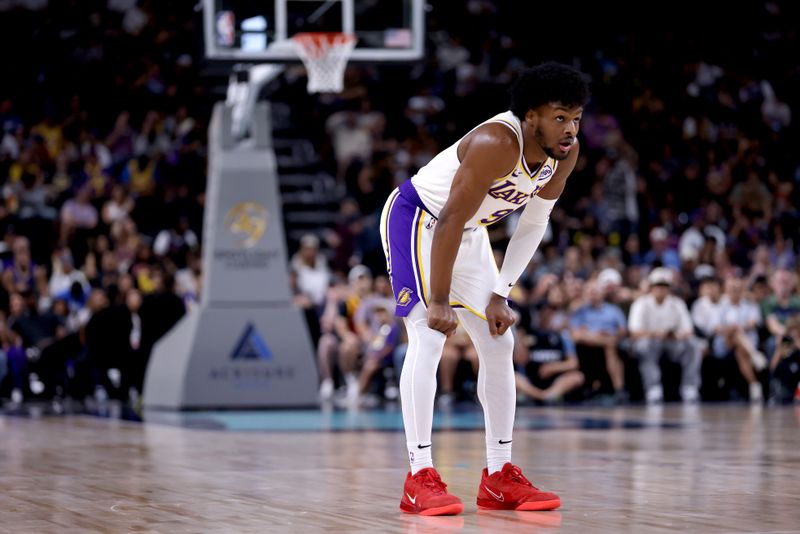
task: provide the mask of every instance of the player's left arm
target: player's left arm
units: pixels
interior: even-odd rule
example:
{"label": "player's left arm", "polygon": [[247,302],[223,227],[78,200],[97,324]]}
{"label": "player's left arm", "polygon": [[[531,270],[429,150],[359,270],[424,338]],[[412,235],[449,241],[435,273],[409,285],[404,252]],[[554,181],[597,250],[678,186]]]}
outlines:
{"label": "player's left arm", "polygon": [[554,175],[550,182],[542,188],[537,195],[533,196],[524,209],[516,229],[507,247],[502,266],[498,279],[493,290],[492,301],[500,301],[504,302],[513,287],[527,266],[540,244],[546,230],[550,214],[557,200],[563,192],[568,177],[572,172],[575,166],[579,151],[579,146],[576,139],[575,146],[566,159],[560,162]]}

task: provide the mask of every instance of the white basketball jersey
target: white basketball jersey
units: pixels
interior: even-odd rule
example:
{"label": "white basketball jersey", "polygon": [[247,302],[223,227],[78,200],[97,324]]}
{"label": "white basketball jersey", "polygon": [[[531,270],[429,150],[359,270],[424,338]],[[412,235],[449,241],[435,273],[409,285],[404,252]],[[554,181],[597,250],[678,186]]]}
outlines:
{"label": "white basketball jersey", "polygon": [[[519,208],[523,206],[547,184],[555,173],[558,162],[548,157],[537,170],[531,171],[524,159],[522,129],[519,119],[510,111],[499,114],[473,128],[469,133],[487,123],[497,122],[505,125],[515,132],[519,145],[519,157],[515,168],[507,175],[494,181],[476,213],[466,224],[465,228],[489,225],[499,221]],[[458,147],[466,135],[437,155],[414,176],[411,181],[420,198],[432,215],[438,217],[449,196],[453,180],[460,163],[457,153]]]}

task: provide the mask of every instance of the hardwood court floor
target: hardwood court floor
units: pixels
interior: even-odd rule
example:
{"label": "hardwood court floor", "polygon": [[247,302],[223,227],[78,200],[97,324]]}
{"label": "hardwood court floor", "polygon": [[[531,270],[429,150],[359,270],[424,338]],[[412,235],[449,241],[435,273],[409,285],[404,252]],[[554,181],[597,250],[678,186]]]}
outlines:
{"label": "hardwood court floor", "polygon": [[[754,408],[730,405],[694,407],[668,406],[658,411],[644,408],[528,408],[518,411],[513,456],[538,486],[560,493],[564,507],[554,512],[477,512],[474,501],[483,460],[483,432],[478,430],[444,430],[434,433],[434,459],[450,489],[466,502],[462,516],[433,518],[403,515],[397,509],[406,469],[403,436],[396,431],[242,431],[208,430],[80,416],[29,418],[0,416],[0,533],[145,532],[390,532],[644,532],[800,532],[800,408]],[[534,419],[551,422],[531,429]]]}

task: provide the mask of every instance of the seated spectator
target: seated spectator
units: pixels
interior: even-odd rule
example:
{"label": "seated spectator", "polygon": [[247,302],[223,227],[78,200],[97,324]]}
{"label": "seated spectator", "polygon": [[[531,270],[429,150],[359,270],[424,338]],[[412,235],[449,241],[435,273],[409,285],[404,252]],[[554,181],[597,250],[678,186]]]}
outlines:
{"label": "seated spectator", "polygon": [[362,313],[368,318],[368,322],[362,334],[362,338],[367,340],[364,346],[364,360],[359,376],[359,392],[363,399],[367,393],[373,377],[382,369],[393,365],[394,352],[400,341],[401,328],[394,315],[394,299],[373,299],[368,303],[369,307],[362,312],[360,308],[367,308],[362,305],[357,312],[357,316]]}
{"label": "seated spectator", "polygon": [[563,398],[584,384],[584,375],[580,370],[574,344],[566,332],[560,332],[554,328],[553,320],[556,316],[556,310],[547,304],[538,312],[536,323],[530,331],[523,328],[518,328],[514,354],[516,385],[518,394],[543,402],[552,402]]}
{"label": "seated spectator", "polygon": [[337,178],[343,180],[346,168],[355,160],[369,161],[373,148],[369,117],[352,111],[344,110],[332,114],[326,119],[325,130],[330,136],[338,168]]}
{"label": "seated spectator", "polygon": [[621,398],[624,385],[624,367],[618,351],[619,342],[625,334],[626,321],[624,313],[618,306],[605,302],[605,293],[598,281],[588,282],[585,288],[588,302],[573,313],[570,322],[570,334],[576,345],[576,350],[581,362],[581,368],[593,392],[599,391],[605,378],[609,377],[614,394]]}
{"label": "seated spectator", "polygon": [[331,274],[325,256],[320,253],[320,245],[319,238],[313,234],[306,234],[300,240],[300,249],[293,255],[290,265],[297,277],[296,282],[298,291],[310,299],[314,306],[320,308],[324,305],[325,297],[330,282]]}
{"label": "seated spectator", "polygon": [[669,235],[668,231],[662,227],[656,227],[651,230],[650,235],[650,239],[652,248],[644,257],[644,264],[651,266],[657,263],[665,267],[676,269],[680,269],[681,265],[681,260],[676,250],[671,248],[668,241]]}
{"label": "seated spectator", "polygon": [[329,297],[321,319],[321,327],[322,333],[317,350],[320,378],[320,399],[329,401],[334,395],[333,366],[334,355],[338,355],[338,365],[345,379],[347,401],[356,402],[359,396],[358,365],[358,358],[362,350],[362,343],[356,330],[354,316],[363,298],[370,294],[372,286],[372,275],[368,268],[362,265],[357,265],[350,270],[348,277],[349,286],[345,288],[337,288],[329,292]]}
{"label": "seated spectator", "polygon": [[127,399],[130,395],[137,396],[143,391],[143,387],[147,360],[147,355],[142,353],[141,347],[142,335],[142,321],[139,314],[142,304],[142,294],[135,289],[130,289],[125,296],[125,305],[121,312],[120,324],[122,325],[121,333],[127,335],[127,343],[123,345],[126,353],[122,354],[119,361],[121,376],[119,389],[123,399]]}
{"label": "seated spectator", "polygon": [[121,181],[129,187],[131,192],[135,196],[140,196],[152,194],[155,189],[155,184],[159,180],[157,162],[146,154],[141,154],[136,157],[129,160],[120,177]]}
{"label": "seated spectator", "polygon": [[188,311],[192,310],[199,304],[201,295],[202,273],[202,259],[199,253],[192,251],[187,254],[187,266],[178,270],[175,275],[176,289],[176,294],[181,297]]}
{"label": "seated spectator", "polygon": [[84,273],[79,270],[75,269],[74,263],[71,252],[67,249],[62,249],[53,255],[53,270],[48,284],[49,290],[49,295],[53,298],[66,298],[74,283],[78,283],[83,289],[84,294],[89,292],[89,284]]}
{"label": "seated spectator", "polygon": [[766,276],[762,275],[757,275],[752,277],[752,280],[750,286],[749,298],[753,301],[758,304],[761,310],[762,319],[765,319],[764,310],[764,305],[767,300],[770,297],[771,293],[769,282]]}
{"label": "seated spectator", "polygon": [[48,310],[40,314],[37,309],[35,296],[31,293],[21,294],[15,293],[10,296],[10,311],[8,319],[8,328],[20,336],[23,346],[31,357],[35,358],[42,349],[54,340],[59,331],[61,324],[56,316]]}
{"label": "seated spectator", "polygon": [[120,306],[110,305],[106,293],[99,289],[93,291],[90,300],[91,315],[87,321],[84,332],[87,352],[87,363],[89,367],[95,398],[99,400],[107,400],[110,396],[117,397],[122,397],[120,377],[120,370],[124,361],[129,357],[130,349],[129,336],[130,332],[124,308]]}
{"label": "seated spectator", "polygon": [[455,381],[459,362],[463,360],[467,361],[476,377],[478,373],[479,360],[477,352],[471,340],[465,330],[459,325],[455,333],[446,339],[439,366],[439,396],[436,403],[442,407],[450,406],[455,400]]}
{"label": "seated spectator", "polygon": [[797,282],[797,276],[791,271],[780,269],[773,273],[770,283],[774,294],[762,303],[762,313],[771,338],[767,344],[767,352],[772,353],[781,339],[787,334],[786,323],[792,317],[800,314],[800,295],[796,294]]}
{"label": "seated spectator", "polygon": [[[104,251],[101,259],[101,263],[107,263],[106,255],[111,255],[113,262],[118,266],[112,270],[126,271],[131,268],[136,259],[137,250],[141,247],[141,240],[135,223],[131,218],[115,221],[111,226],[110,231],[110,236],[115,245],[114,249]],[[104,264],[103,269],[109,271]]]}
{"label": "seated spectator", "polygon": [[82,264],[89,251],[87,240],[93,233],[98,224],[99,218],[98,211],[91,203],[92,191],[88,186],[84,186],[78,192],[74,198],[66,201],[61,208],[60,215],[60,243],[69,246],[78,265]]}
{"label": "seated spectator", "polygon": [[29,240],[25,237],[19,236],[13,239],[12,248],[12,257],[10,261],[3,266],[2,278],[3,288],[10,294],[14,292],[22,292],[33,290],[35,284],[34,277],[35,265],[31,258]]}
{"label": "seated spectator", "polygon": [[91,199],[91,190],[84,186],[76,195],[74,199],[69,200],[63,205],[60,213],[62,229],[62,241],[66,242],[73,231],[80,229],[93,229],[98,224],[98,216],[97,209],[90,203]]}
{"label": "seated spectator", "polygon": [[730,193],[729,200],[732,207],[735,219],[746,218],[751,220],[754,226],[765,227],[772,216],[772,202],[773,196],[768,187],[763,182],[758,172],[751,169],[747,174],[746,179],[737,183]]}
{"label": "seated spectator", "polygon": [[10,294],[10,307],[7,323],[8,331],[6,341],[8,348],[8,359],[13,382],[13,388],[16,392],[11,395],[20,400],[31,393],[28,384],[30,373],[36,372],[37,366],[30,363],[38,361],[42,351],[55,340],[65,334],[62,324],[57,316],[49,311],[42,314],[38,313],[34,294],[30,292],[24,294],[14,293]]}
{"label": "seated spectator", "polygon": [[645,392],[645,399],[648,404],[655,404],[663,401],[663,386],[661,380],[660,360],[663,356],[682,365],[682,375],[680,391],[683,402],[694,402],[699,399],[700,371],[701,357],[693,338],[694,327],[686,303],[681,299],[671,294],[673,279],[672,271],[666,268],[656,268],[650,273],[648,280],[650,287],[649,292],[636,299],[631,307],[628,324],[633,343],[634,354],[638,358]]}
{"label": "seated spectator", "polygon": [[37,174],[26,172],[22,176],[20,181],[21,189],[19,192],[19,204],[18,215],[21,220],[42,219],[48,224],[55,220],[57,215],[57,210],[50,205],[52,195],[50,189],[44,184],[44,177],[42,173]]}
{"label": "seated spectator", "polygon": [[722,305],[722,290],[720,281],[715,275],[710,275],[702,278],[698,289],[699,298],[692,304],[691,311],[691,317],[696,328],[696,332],[701,339],[705,340],[706,348],[710,347],[710,343],[715,334],[715,330]]}
{"label": "seated spectator", "polygon": [[122,221],[128,218],[132,212],[134,207],[134,201],[126,192],[124,186],[117,184],[112,188],[110,197],[103,206],[102,211],[102,219],[105,224],[109,226],[118,221]]}
{"label": "seated spectator", "polygon": [[712,355],[717,358],[735,357],[739,371],[748,383],[750,402],[760,402],[763,398],[762,388],[756,377],[756,371],[764,369],[767,363],[764,355],[757,349],[758,341],[757,328],[761,321],[758,306],[744,297],[744,281],[738,277],[729,277],[725,283],[725,294],[715,317],[711,318],[714,335],[712,345]]}
{"label": "seated spectator", "polygon": [[630,308],[630,306],[635,296],[634,292],[623,284],[623,278],[619,271],[614,268],[609,267],[602,270],[598,275],[596,281],[604,293],[606,302],[610,303],[617,306],[624,311]]}
{"label": "seated spectator", "polygon": [[199,241],[195,233],[191,230],[187,217],[181,216],[176,219],[172,228],[163,230],[158,233],[153,244],[153,251],[156,256],[163,257],[169,257],[176,263],[180,264],[181,267],[185,266],[185,262],[184,258],[189,251],[196,250],[199,246]]}
{"label": "seated spectator", "polygon": [[703,231],[705,224],[704,215],[700,209],[690,215],[691,224],[680,236],[678,247],[679,257],[684,258],[693,254],[699,257],[703,250],[706,241],[706,237]]}
{"label": "seated spectator", "polygon": [[[28,389],[28,361],[21,336],[13,330],[4,322],[0,331],[3,350],[5,357],[6,374],[10,376],[11,400],[14,405],[22,402]],[[22,314],[24,305],[23,299],[15,294],[10,297],[10,313],[9,322],[13,321],[12,316]]]}
{"label": "seated spectator", "polygon": [[800,401],[800,316],[795,316],[786,323],[787,333],[778,345],[771,361],[770,368],[772,375],[770,385],[770,400],[774,403],[781,404],[790,402],[794,399]]}
{"label": "seated spectator", "polygon": [[771,244],[769,248],[769,258],[771,265],[776,266],[777,268],[790,270],[795,268],[797,264],[797,256],[795,250],[794,244],[791,239],[785,236],[782,226],[778,224],[774,224],[771,231],[770,240]]}

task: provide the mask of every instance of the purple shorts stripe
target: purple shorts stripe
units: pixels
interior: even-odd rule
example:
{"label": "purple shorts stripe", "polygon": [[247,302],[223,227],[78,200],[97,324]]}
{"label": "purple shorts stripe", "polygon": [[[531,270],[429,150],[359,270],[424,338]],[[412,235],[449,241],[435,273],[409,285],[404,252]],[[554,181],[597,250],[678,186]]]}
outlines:
{"label": "purple shorts stripe", "polygon": [[410,179],[409,179],[400,184],[399,189],[401,194],[409,203],[429,213],[431,213],[429,209],[424,204]]}
{"label": "purple shorts stripe", "polygon": [[403,194],[396,196],[387,217],[387,261],[396,304],[395,314],[400,317],[405,317],[420,299],[420,290],[417,275],[416,257],[417,253],[417,223],[421,213]]}

